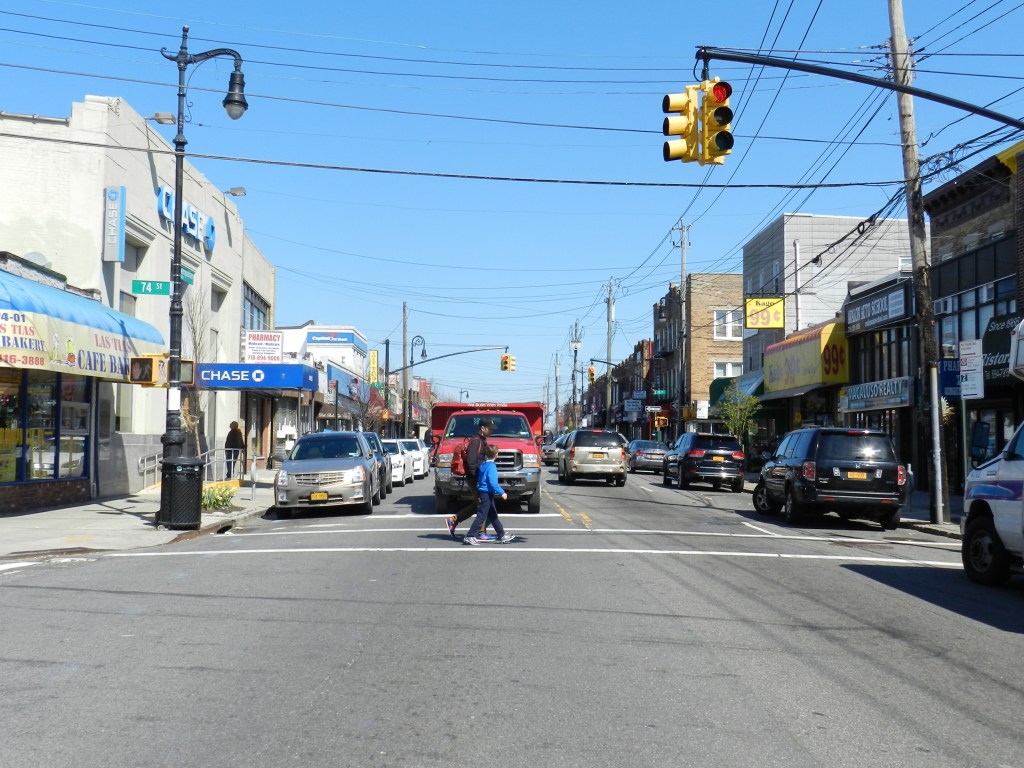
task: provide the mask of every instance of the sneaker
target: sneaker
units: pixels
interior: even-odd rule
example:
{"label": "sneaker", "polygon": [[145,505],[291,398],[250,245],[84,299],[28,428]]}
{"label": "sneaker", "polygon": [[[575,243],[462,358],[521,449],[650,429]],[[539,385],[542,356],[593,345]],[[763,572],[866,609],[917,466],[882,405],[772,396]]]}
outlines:
{"label": "sneaker", "polygon": [[497,540],[497,544],[504,544],[508,543],[512,541],[516,538],[515,534],[505,532],[502,537]]}
{"label": "sneaker", "polygon": [[485,532],[482,532],[476,537],[479,541],[484,542],[488,542],[495,541],[495,536],[490,535]]}
{"label": "sneaker", "polygon": [[450,535],[453,539],[457,539],[456,532],[456,518],[452,517],[448,517],[446,520],[446,524]]}
{"label": "sneaker", "polygon": [[471,537],[467,535],[463,537],[462,543],[465,545],[479,546],[481,542],[478,537]]}

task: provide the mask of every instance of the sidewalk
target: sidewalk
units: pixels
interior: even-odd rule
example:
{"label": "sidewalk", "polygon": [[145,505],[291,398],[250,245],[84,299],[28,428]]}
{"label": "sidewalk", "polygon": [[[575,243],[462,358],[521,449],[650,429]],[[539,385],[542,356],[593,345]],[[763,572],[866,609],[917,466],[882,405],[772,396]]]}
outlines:
{"label": "sidewalk", "polygon": [[[207,534],[229,530],[246,519],[263,515],[273,503],[273,470],[261,470],[255,489],[246,481],[235,493],[232,510],[221,513],[202,513],[199,530],[193,531],[160,530],[154,525],[160,502],[160,487],[151,488],[131,496],[95,501],[79,505],[0,516],[0,561],[60,555],[79,555],[90,552],[128,550],[162,545]],[[929,497],[925,491],[914,491],[909,504],[903,508],[901,527],[959,539],[963,500],[961,496],[951,496],[949,516],[953,522],[937,525],[930,523]],[[745,490],[750,494],[754,488],[756,475],[748,475]]]}
{"label": "sidewalk", "polygon": [[79,555],[90,552],[128,550],[167,544],[206,534],[228,530],[244,520],[264,514],[273,502],[273,470],[262,470],[254,490],[247,479],[237,490],[230,510],[214,513],[202,512],[199,530],[160,530],[154,523],[160,504],[160,487],[156,486],[130,496],[99,500],[78,505],[0,516],[0,560],[60,555]]}

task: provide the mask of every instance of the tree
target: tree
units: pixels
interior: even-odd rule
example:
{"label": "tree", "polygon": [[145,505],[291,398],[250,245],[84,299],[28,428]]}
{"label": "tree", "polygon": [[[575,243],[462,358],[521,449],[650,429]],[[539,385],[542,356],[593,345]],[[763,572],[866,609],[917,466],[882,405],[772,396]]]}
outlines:
{"label": "tree", "polygon": [[[183,297],[183,306],[184,318],[189,338],[190,353],[182,356],[195,362],[210,362],[210,337],[212,322],[209,300],[209,294],[199,282],[189,287]],[[206,427],[203,422],[206,393],[194,386],[183,387],[183,400],[181,410],[182,419],[187,432],[192,438],[196,456],[204,452],[205,445],[200,433]]]}
{"label": "tree", "polygon": [[734,380],[723,394],[719,409],[723,421],[730,432],[738,437],[745,446],[749,443],[749,431],[753,421],[761,409],[761,403],[757,398],[751,395],[745,395]]}

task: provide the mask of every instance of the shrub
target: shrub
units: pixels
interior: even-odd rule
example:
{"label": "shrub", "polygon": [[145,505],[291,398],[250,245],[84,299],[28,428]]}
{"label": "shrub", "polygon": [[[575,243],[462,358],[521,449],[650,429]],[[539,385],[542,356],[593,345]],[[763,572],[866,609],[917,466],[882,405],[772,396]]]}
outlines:
{"label": "shrub", "polygon": [[233,496],[235,495],[236,490],[233,486],[220,484],[204,486],[202,493],[201,506],[203,510],[222,510],[229,509],[232,505]]}

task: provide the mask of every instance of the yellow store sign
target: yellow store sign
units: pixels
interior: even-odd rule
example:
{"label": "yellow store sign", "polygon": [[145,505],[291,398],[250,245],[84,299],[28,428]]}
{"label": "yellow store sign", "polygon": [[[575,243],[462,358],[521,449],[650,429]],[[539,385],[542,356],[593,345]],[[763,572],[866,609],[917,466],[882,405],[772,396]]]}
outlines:
{"label": "yellow store sign", "polygon": [[821,327],[798,334],[768,347],[765,352],[765,393],[812,385],[839,384],[848,383],[848,349],[844,323],[829,323]]}

